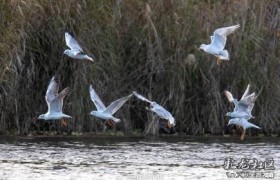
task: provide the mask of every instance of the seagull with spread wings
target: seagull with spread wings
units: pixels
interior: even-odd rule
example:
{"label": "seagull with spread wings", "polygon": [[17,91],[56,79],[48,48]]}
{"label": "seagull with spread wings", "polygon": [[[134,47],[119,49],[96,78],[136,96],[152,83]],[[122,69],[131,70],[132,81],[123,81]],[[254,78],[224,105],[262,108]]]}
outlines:
{"label": "seagull with spread wings", "polygon": [[58,94],[60,81],[57,75],[56,75],[54,76],[53,76],[48,86],[47,91],[45,97],[48,107],[48,109],[47,113],[43,114],[38,117],[38,119],[45,120],[58,120],[64,118],[72,118],[71,116],[67,115],[62,112],[63,104],[63,100],[68,93],[69,93],[70,89],[69,87],[66,88],[59,93]]}
{"label": "seagull with spread wings", "polygon": [[121,120],[117,118],[112,115],[121,108],[125,102],[126,102],[131,98],[132,94],[129,95],[119,99],[113,102],[107,107],[105,107],[105,106],[93,88],[91,84],[89,89],[90,91],[90,95],[91,99],[95,105],[97,109],[98,110],[93,111],[90,113],[91,115],[102,119],[106,121],[104,122],[109,124],[109,125],[113,126],[113,122],[115,123],[119,123],[120,121]]}
{"label": "seagull with spread wings", "polygon": [[239,24],[237,25],[226,27],[220,28],[215,30],[212,36],[210,36],[211,42],[210,44],[206,45],[207,44],[202,44],[199,49],[201,49],[205,51],[206,53],[214,55],[217,57],[217,63],[220,64],[221,62],[221,60],[229,60],[229,55],[228,51],[224,49],[226,44],[227,36],[231,34],[235,31],[241,26]]}
{"label": "seagull with spread wings", "polygon": [[229,102],[234,103],[234,105],[235,107],[233,112],[229,112],[225,115],[232,118],[245,118],[247,119],[254,118],[251,113],[254,106],[256,100],[258,96],[254,92],[250,94],[249,93],[250,85],[249,83],[239,102],[237,99],[233,98],[233,95],[228,91],[224,91],[225,95],[229,101]]}
{"label": "seagull with spread wings", "polygon": [[258,96],[254,92],[250,94],[249,95],[250,85],[249,83],[239,102],[237,99],[233,98],[233,96],[229,91],[225,91],[225,94],[230,103],[234,103],[234,105],[235,107],[233,112],[229,112],[225,115],[227,116],[230,118],[231,118],[228,123],[228,125],[234,124],[238,126],[236,127],[242,127],[243,131],[241,136],[241,140],[243,140],[245,136],[246,132],[246,129],[251,128],[255,128],[259,129],[261,128],[247,121],[251,118],[254,118],[251,113],[254,106],[254,104]]}
{"label": "seagull with spread wings", "polygon": [[64,51],[64,55],[65,54],[72,58],[77,59],[84,59],[89,60],[93,62],[94,62],[93,58],[84,53],[82,49],[76,40],[67,32],[65,33],[65,37],[66,45],[71,49],[67,49]]}
{"label": "seagull with spread wings", "polygon": [[168,122],[167,126],[170,128],[174,126],[175,126],[175,120],[173,116],[172,116],[170,112],[169,112],[164,108],[155,102],[149,100],[143,96],[134,91],[133,90],[133,94],[139,99],[146,102],[150,103],[150,109],[148,108],[145,109],[152,111],[157,114],[160,118],[167,120]]}

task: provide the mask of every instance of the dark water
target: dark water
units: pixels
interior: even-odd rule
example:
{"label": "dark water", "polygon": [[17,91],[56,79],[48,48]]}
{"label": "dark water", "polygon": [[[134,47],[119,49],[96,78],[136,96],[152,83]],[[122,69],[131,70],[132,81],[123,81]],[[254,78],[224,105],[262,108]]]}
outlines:
{"label": "dark water", "polygon": [[13,138],[1,137],[0,142],[0,179],[75,179],[116,180],[151,179],[155,180],[184,179],[233,179],[227,177],[226,173],[230,171],[235,172],[238,170],[226,170],[221,166],[225,163],[225,158],[232,158],[238,162],[243,158],[254,159],[264,162],[266,158],[273,158],[275,170],[248,170],[251,172],[266,172],[273,173],[275,179],[280,179],[280,144],[278,138],[269,138],[253,139],[247,138],[244,142],[240,142],[238,138],[212,137],[194,138],[180,137],[140,138],[118,138],[106,137],[98,138],[94,137],[80,138],[61,137],[43,138]]}

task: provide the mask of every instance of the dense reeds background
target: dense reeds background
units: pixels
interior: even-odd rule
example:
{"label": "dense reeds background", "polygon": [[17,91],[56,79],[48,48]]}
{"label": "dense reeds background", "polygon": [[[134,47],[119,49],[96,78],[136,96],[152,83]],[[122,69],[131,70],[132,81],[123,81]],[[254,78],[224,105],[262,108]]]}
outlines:
{"label": "dense reeds background", "polygon": [[[100,122],[88,114],[95,108],[89,97],[89,86],[91,82],[106,105],[118,98],[126,95],[135,90],[162,105],[172,113],[176,119],[176,128],[178,132],[195,135],[204,133],[219,134],[229,133],[232,129],[226,127],[228,120],[225,116],[226,112],[233,109],[233,105],[229,104],[223,94],[223,90],[229,90],[236,96],[240,98],[248,83],[253,84],[253,90],[261,93],[256,102],[253,114],[257,117],[253,122],[262,128],[261,132],[268,135],[280,132],[280,100],[279,27],[279,0],[226,0],[222,1],[210,0],[171,0],[155,1],[108,0],[104,1],[94,0],[2,0],[0,4],[0,133],[11,133],[26,134],[31,130],[37,129],[32,124],[38,124],[36,118],[47,111],[47,107],[44,97],[46,89],[51,78],[55,73],[60,75],[63,88],[68,86],[72,89],[70,95],[65,98],[64,111],[74,117],[71,123],[74,131],[85,132],[97,131],[100,127]],[[137,129],[153,132],[149,127],[153,117],[145,109],[146,104],[133,98],[114,116],[123,120],[117,127],[127,134]],[[230,52],[231,60],[217,65],[214,57],[198,50],[200,44],[211,42],[209,37],[216,28],[240,23],[241,28],[228,38],[228,43],[226,47]],[[66,47],[64,37],[64,31],[71,31],[88,53],[94,54],[97,60],[93,65],[90,61],[77,62],[61,55]],[[153,119],[152,126],[158,120]]]}

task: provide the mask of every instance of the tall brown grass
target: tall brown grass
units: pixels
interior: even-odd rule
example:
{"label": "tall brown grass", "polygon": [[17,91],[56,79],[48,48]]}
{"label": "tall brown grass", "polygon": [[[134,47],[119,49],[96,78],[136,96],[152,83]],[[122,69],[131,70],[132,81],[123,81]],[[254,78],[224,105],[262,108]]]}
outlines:
{"label": "tall brown grass", "polygon": [[[74,117],[71,124],[74,131],[86,132],[98,131],[100,124],[88,113],[95,108],[90,99],[88,89],[91,83],[106,105],[116,99],[130,93],[134,90],[161,104],[173,114],[176,119],[176,127],[178,132],[195,135],[204,133],[219,134],[228,133],[227,120],[224,113],[233,109],[222,94],[225,89],[230,90],[235,96],[240,97],[248,83],[252,84],[255,91],[262,91],[256,103],[253,113],[257,118],[252,121],[259,125],[264,134],[279,133],[280,102],[279,31],[279,1],[275,0],[230,0],[222,1],[208,0],[196,1],[192,0],[180,1],[167,0],[161,1],[136,1],[122,0],[90,1],[62,0],[58,1],[40,0],[4,0],[0,5],[0,132],[5,133],[13,132],[19,134],[27,134],[32,129],[32,124],[36,123],[38,115],[47,111],[44,95],[49,81],[54,74],[59,74],[63,87],[70,86],[71,94],[65,98],[64,111]],[[157,117],[153,117],[145,109],[146,104],[131,99],[115,116],[122,119],[122,123],[117,125],[122,131],[128,133],[135,129],[141,129],[145,132],[155,134]],[[210,42],[209,36],[216,28],[240,23],[241,27],[238,31],[229,37],[226,47],[230,51],[231,60],[218,66],[211,55],[198,51],[199,44]],[[96,56],[97,60],[95,64],[84,61],[75,61],[61,55],[66,47],[64,40],[64,31],[72,32],[87,52]]]}

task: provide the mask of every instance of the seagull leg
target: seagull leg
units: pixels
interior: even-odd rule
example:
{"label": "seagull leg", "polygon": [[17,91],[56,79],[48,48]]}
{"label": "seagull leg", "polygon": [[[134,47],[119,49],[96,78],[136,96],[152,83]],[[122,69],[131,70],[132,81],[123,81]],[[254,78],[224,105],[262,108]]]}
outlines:
{"label": "seagull leg", "polygon": [[62,125],[58,123],[60,122],[55,120],[54,123],[55,123],[55,127],[57,135],[60,135],[61,127],[60,125]]}
{"label": "seagull leg", "polygon": [[72,121],[72,119],[69,119],[67,122],[67,134],[70,135],[72,134],[72,126],[70,126],[74,123],[68,121]]}
{"label": "seagull leg", "polygon": [[243,129],[243,131],[241,135],[240,140],[243,141],[245,137],[246,131],[246,129]]}
{"label": "seagull leg", "polygon": [[103,124],[103,132],[105,132],[107,128],[106,121],[106,119]]}
{"label": "seagull leg", "polygon": [[222,61],[220,60],[222,59],[218,58],[216,59],[217,65],[220,65]]}
{"label": "seagull leg", "polygon": [[114,126],[114,125],[111,120],[108,120],[107,123],[109,126],[113,128]]}
{"label": "seagull leg", "polygon": [[114,135],[118,134],[117,133],[116,124],[113,120],[110,120],[111,125],[112,123],[112,127],[114,130]]}
{"label": "seagull leg", "polygon": [[168,129],[171,129],[172,127],[169,121],[168,121],[166,126],[167,126]]}
{"label": "seagull leg", "polygon": [[67,127],[68,125],[67,121],[63,118],[62,119],[61,123],[63,127]]}

